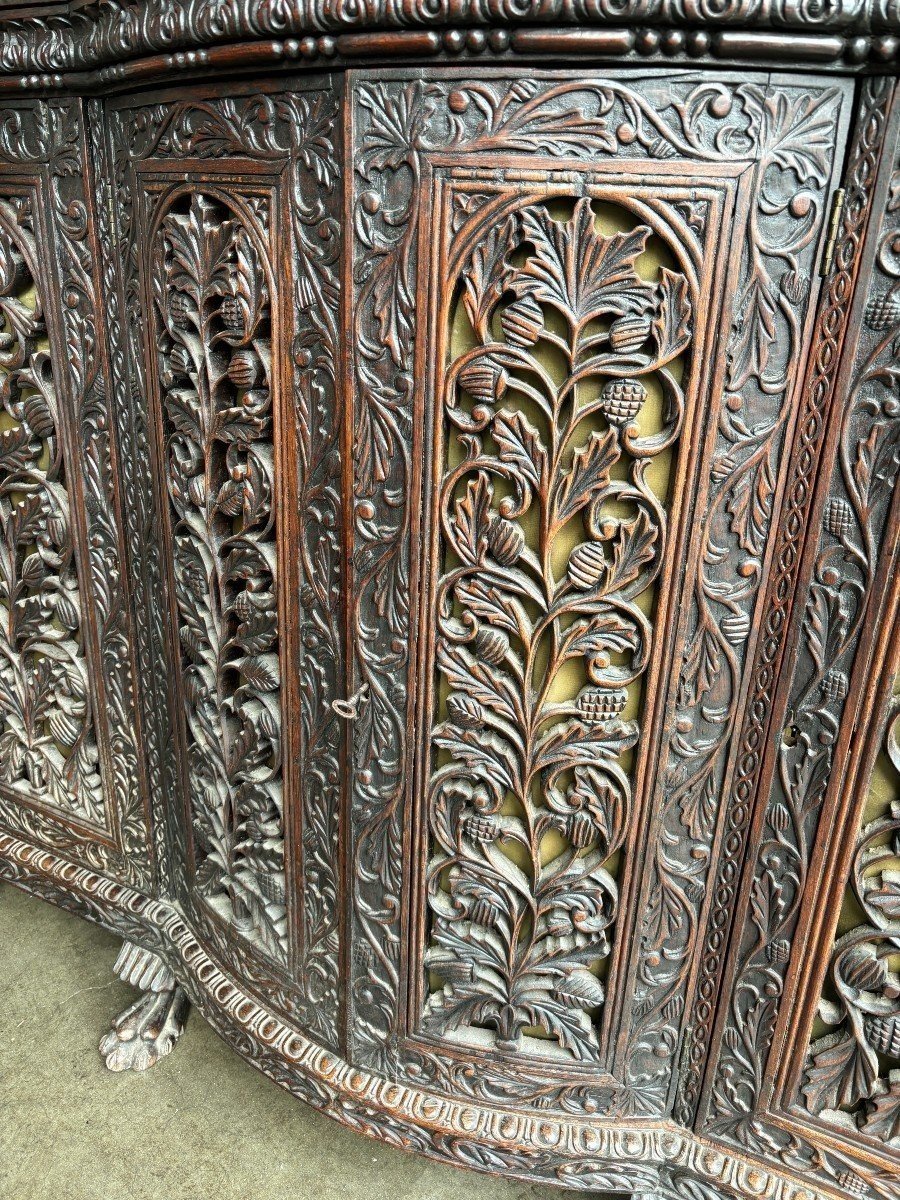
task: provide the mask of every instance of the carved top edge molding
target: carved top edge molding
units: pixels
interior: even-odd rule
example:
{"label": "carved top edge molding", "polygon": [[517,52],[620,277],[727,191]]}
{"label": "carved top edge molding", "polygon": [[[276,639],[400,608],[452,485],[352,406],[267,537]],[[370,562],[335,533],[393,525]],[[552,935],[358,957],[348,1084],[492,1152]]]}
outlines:
{"label": "carved top edge molding", "polygon": [[84,86],[103,86],[134,77],[134,60],[156,56],[140,74],[150,77],[178,70],[192,71],[248,58],[296,60],[327,59],[358,61],[398,57],[517,52],[533,55],[608,54],[620,57],[711,58],[799,63],[858,65],[870,60],[891,71],[900,70],[900,0],[98,0],[74,11],[0,21],[0,76],[15,76],[15,87],[61,87],[75,84],[64,73],[78,73]]}

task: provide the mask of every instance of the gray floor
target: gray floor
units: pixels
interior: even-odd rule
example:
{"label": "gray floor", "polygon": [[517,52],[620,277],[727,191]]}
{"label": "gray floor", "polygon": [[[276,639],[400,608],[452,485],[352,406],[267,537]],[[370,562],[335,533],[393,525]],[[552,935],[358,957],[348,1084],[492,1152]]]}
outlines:
{"label": "gray floor", "polygon": [[97,1054],[97,1043],[112,1016],[132,1002],[135,992],[111,977],[119,942],[108,934],[6,885],[0,885],[0,1196],[4,1200],[339,1200],[560,1200],[564,1192],[498,1180],[426,1162],[351,1133],[293,1099],[231,1052],[195,1011],[174,1054],[143,1075],[108,1073]]}

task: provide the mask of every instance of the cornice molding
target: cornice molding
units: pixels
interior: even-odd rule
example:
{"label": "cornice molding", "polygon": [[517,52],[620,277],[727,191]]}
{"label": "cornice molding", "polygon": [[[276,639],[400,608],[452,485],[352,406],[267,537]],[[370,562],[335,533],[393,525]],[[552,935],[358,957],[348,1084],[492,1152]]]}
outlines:
{"label": "cornice molding", "polygon": [[130,0],[99,0],[85,5],[70,4],[68,12],[0,20],[0,82],[29,88],[102,87],[122,81],[183,71],[282,60],[332,60],[336,62],[461,55],[579,55],[700,60],[830,64],[853,68],[872,63],[882,70],[896,70],[900,48],[900,0]]}

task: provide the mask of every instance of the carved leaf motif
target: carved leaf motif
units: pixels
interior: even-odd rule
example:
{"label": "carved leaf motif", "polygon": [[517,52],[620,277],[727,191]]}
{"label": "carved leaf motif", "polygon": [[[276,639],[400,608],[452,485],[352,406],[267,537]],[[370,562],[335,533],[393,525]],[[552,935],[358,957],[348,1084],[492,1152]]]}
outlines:
{"label": "carved leaf motif", "polygon": [[900,1137],[900,1084],[894,1082],[887,1093],[876,1095],[869,1105],[861,1126],[862,1131],[885,1142]]}
{"label": "carved leaf motif", "polygon": [[690,325],[691,311],[687,283],[684,277],[664,267],[660,270],[659,298],[652,324],[652,328],[660,361],[667,361],[681,353],[689,345],[691,334]]}
{"label": "carved leaf motif", "polygon": [[527,489],[540,490],[546,485],[547,455],[538,432],[520,411],[510,413],[503,411],[496,416],[493,425],[493,435],[499,449],[501,461],[509,463]]}
{"label": "carved leaf motif", "polygon": [[738,393],[752,377],[760,380],[764,379],[772,346],[776,338],[776,304],[769,284],[763,275],[757,272],[751,278],[738,302],[737,310],[739,314],[735,337],[729,347],[728,362],[728,388]]}
{"label": "carved leaf motif", "polygon": [[[47,339],[39,280],[33,272],[38,250],[7,199],[0,199],[0,404],[4,425],[0,440],[0,746],[3,755],[0,773],[7,788],[103,827],[107,822],[89,694],[82,625],[82,605],[69,517],[69,498],[58,425],[59,411],[50,356],[38,346]],[[107,681],[113,703],[117,698],[113,675]],[[102,598],[100,576],[94,580],[98,603]]]}
{"label": "carved leaf motif", "polygon": [[455,527],[457,534],[457,548],[463,560],[472,564],[479,563],[483,558],[487,544],[489,506],[492,496],[492,489],[486,473],[480,471],[478,476],[469,482],[465,496],[456,503]]}
{"label": "carved leaf motif", "polygon": [[765,454],[748,470],[742,472],[734,485],[728,504],[728,509],[732,516],[731,528],[738,537],[739,546],[750,554],[757,557],[761,555],[768,531],[774,486],[769,458]]}
{"label": "carved leaf motif", "polygon": [[594,432],[586,444],[575,451],[570,472],[564,476],[559,491],[557,520],[566,521],[591,501],[594,495],[608,487],[610,477],[609,472],[619,457],[619,450],[614,430],[607,429],[601,432]]}
{"label": "carved leaf motif", "polygon": [[820,186],[826,183],[834,139],[834,91],[824,91],[816,95],[790,96],[780,90],[764,96],[756,87],[744,90],[744,104],[752,119],[759,121],[762,128],[762,144],[765,160],[792,171],[802,184],[812,182]]}
{"label": "carved leaf motif", "polygon": [[257,237],[224,202],[196,193],[176,199],[160,224],[153,287],[158,319],[157,351],[168,452],[168,485],[190,769],[192,822],[198,849],[194,887],[265,953],[283,961],[287,946],[280,766],[279,685],[274,496],[269,381],[270,290]]}
{"label": "carved leaf motif", "polygon": [[813,1057],[807,1071],[803,1091],[811,1111],[818,1113],[826,1109],[836,1109],[846,1105],[851,1106],[870,1096],[878,1071],[877,1055],[870,1048],[843,1029],[830,1044]]}
{"label": "carved leaf motif", "polygon": [[489,340],[488,323],[493,312],[510,285],[514,275],[514,270],[507,260],[513,240],[515,226],[511,217],[500,225],[492,229],[473,251],[470,265],[463,278],[465,307],[472,326],[484,342]]}
{"label": "carved leaf motif", "polygon": [[622,315],[628,311],[650,308],[653,290],[636,274],[635,261],[645,249],[650,230],[644,227],[606,237],[596,232],[594,213],[587,198],[577,202],[572,219],[564,225],[550,218],[545,209],[527,209],[522,219],[522,235],[535,246],[535,252],[517,275],[513,286],[520,295],[529,295],[558,309],[576,326],[603,314]]}

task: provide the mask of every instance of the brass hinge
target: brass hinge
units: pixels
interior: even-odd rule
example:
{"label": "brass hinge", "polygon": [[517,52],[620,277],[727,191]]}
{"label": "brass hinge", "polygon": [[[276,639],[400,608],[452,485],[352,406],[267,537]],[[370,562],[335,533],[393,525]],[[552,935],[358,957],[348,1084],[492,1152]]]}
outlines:
{"label": "brass hinge", "polygon": [[846,193],[845,188],[839,188],[834,193],[832,197],[831,209],[828,226],[827,238],[820,266],[819,275],[824,278],[829,275],[832,268],[834,256],[843,210]]}

